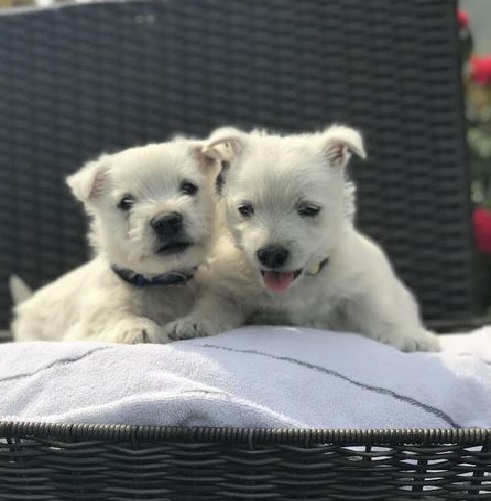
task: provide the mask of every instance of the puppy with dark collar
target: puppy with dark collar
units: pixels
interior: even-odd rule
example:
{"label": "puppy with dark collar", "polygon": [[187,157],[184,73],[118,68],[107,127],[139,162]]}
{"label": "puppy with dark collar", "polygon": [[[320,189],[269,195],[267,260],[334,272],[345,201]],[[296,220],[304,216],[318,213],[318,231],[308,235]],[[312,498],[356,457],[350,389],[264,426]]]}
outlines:
{"label": "puppy with dark collar", "polygon": [[204,263],[214,242],[216,230],[216,181],[221,162],[203,155],[201,142],[181,139],[166,143],[134,148],[111,155],[104,155],[88,164],[66,180],[77,199],[83,202],[91,220],[90,240],[95,254],[94,259],[43,288],[16,308],[12,327],[16,341],[37,340],[89,340],[130,343],[170,341],[161,326],[186,314],[194,303],[199,287],[195,275],[199,266]]}

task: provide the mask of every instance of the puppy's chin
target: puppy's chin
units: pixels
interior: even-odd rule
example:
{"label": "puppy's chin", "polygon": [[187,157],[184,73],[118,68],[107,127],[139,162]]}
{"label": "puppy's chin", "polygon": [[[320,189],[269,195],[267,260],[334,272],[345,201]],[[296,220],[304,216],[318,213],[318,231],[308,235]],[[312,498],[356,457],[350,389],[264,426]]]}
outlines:
{"label": "puppy's chin", "polygon": [[205,262],[207,249],[206,246],[198,242],[191,245],[178,244],[166,246],[162,245],[150,250],[139,252],[128,252],[128,246],[114,246],[107,248],[105,254],[107,259],[110,263],[120,267],[129,269],[139,274],[146,275],[153,275],[164,274],[168,272],[197,267]]}
{"label": "puppy's chin", "polygon": [[186,241],[182,241],[180,242],[168,242],[164,244],[157,246],[156,251],[155,249],[155,254],[162,256],[169,257],[169,258],[178,257],[184,254],[193,247],[193,243]]}
{"label": "puppy's chin", "polygon": [[177,270],[197,267],[204,262],[206,255],[205,250],[201,244],[184,245],[178,244],[157,249],[153,254],[142,257],[139,259],[132,259],[131,268],[135,271],[142,274],[162,274],[168,272]]}

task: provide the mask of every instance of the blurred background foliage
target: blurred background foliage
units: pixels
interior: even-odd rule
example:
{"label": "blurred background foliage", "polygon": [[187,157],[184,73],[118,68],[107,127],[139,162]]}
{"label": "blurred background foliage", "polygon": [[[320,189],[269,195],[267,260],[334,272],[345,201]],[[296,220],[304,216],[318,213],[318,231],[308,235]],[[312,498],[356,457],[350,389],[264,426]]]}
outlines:
{"label": "blurred background foliage", "polygon": [[[459,34],[462,56],[462,66],[463,86],[465,94],[467,126],[467,138],[471,184],[470,188],[473,208],[473,222],[475,243],[478,255],[477,277],[480,284],[480,306],[490,314],[491,300],[491,50],[488,54],[486,43],[476,44],[472,27],[472,17],[466,9],[462,8],[458,10]],[[467,2],[468,7],[472,7],[472,3]]]}

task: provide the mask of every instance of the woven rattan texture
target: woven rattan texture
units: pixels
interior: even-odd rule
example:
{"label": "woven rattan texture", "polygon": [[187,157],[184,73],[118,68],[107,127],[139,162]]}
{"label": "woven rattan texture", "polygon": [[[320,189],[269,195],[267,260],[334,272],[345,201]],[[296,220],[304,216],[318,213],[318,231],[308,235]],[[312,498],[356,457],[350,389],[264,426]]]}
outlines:
{"label": "woven rattan texture", "polygon": [[261,126],[285,131],[312,130],[333,121],[347,122],[366,132],[370,160],[359,168],[361,227],[386,246],[398,269],[420,297],[426,318],[452,324],[465,323],[472,317],[467,182],[465,165],[454,1],[444,0],[304,0],[146,0],[71,6],[41,11],[13,12],[0,17],[0,328],[9,318],[6,279],[14,270],[36,288],[83,261],[85,254],[84,225],[80,211],[64,185],[63,176],[96,154],[150,141],[160,141],[176,131],[202,136],[218,125]]}
{"label": "woven rattan texture", "polygon": [[421,499],[437,501],[491,499],[491,476],[490,430],[378,430],[371,431],[349,430],[279,430],[148,428],[108,426],[79,426],[0,423],[0,500],[52,500],[62,501],[143,499],[147,501],[236,500],[388,500]]}

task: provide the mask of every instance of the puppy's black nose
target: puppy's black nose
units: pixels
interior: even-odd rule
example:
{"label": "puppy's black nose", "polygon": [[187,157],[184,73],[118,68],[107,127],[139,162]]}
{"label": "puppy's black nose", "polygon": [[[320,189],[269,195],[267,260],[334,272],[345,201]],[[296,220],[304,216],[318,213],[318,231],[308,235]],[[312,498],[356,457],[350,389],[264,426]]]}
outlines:
{"label": "puppy's black nose", "polygon": [[257,253],[258,258],[261,264],[270,268],[278,268],[284,265],[289,255],[289,251],[285,248],[281,246],[277,245],[268,245],[258,250]]}
{"label": "puppy's black nose", "polygon": [[155,233],[159,235],[171,237],[176,235],[182,230],[183,226],[183,215],[177,212],[173,212],[169,214],[162,217],[156,217],[151,220],[151,225]]}

